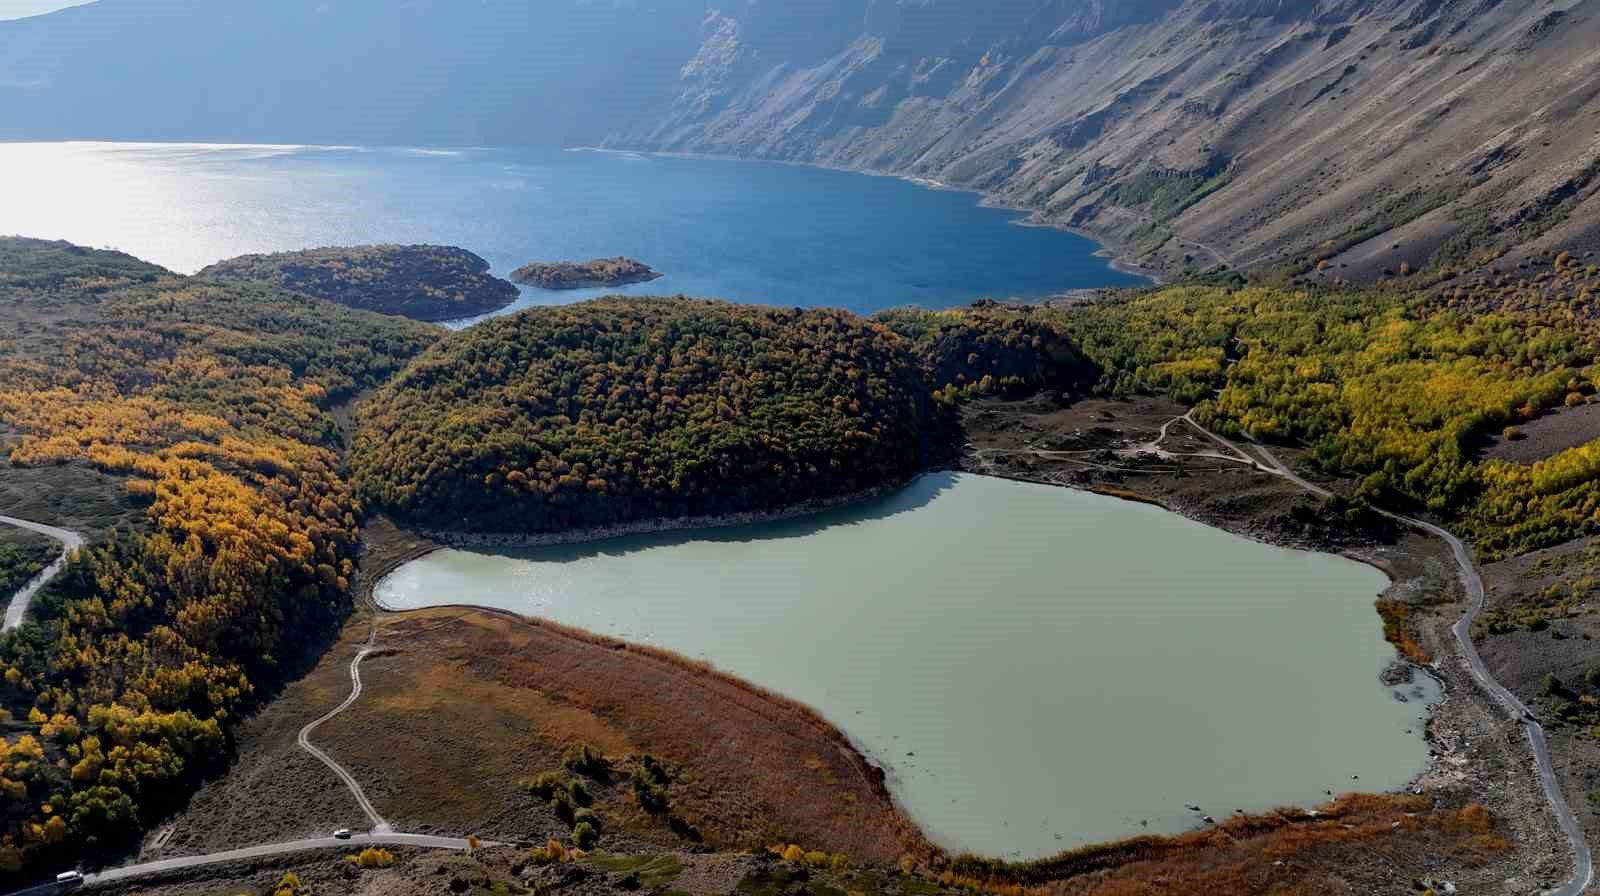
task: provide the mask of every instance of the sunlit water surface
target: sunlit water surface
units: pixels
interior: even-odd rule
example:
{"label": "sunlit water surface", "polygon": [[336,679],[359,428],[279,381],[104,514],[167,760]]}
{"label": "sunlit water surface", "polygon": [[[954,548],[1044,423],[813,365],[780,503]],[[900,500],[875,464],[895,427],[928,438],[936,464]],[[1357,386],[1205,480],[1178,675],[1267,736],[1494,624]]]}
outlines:
{"label": "sunlit water surface", "polygon": [[377,598],[392,608],[468,603],[507,609],[678,651],[807,703],[834,722],[890,772],[891,790],[933,837],[947,847],[995,855],[1039,856],[1072,846],[1146,832],[1177,832],[1198,823],[1191,802],[1213,816],[1323,801],[1325,792],[1402,788],[1427,762],[1421,720],[1439,690],[1429,678],[1395,689],[1380,684],[1380,671],[1395,658],[1372,604],[1388,580],[1373,568],[1344,558],[1263,546],[1155,508],[1070,490],[967,475],[935,474],[875,504],[788,522],[500,553],[445,550],[405,565],[378,584]]}
{"label": "sunlit water surface", "polygon": [[485,257],[502,277],[528,261],[629,255],[665,273],[661,280],[617,289],[556,292],[527,289],[519,306],[579,300],[608,292],[691,295],[788,306],[838,307],[864,313],[908,303],[940,308],[984,297],[1036,297],[1073,288],[1135,283],[1137,279],[1112,270],[1087,239],[1055,230],[1012,226],[1018,214],[979,206],[971,194],[926,189],[900,180],[785,165],[535,149],[431,149],[153,144],[0,144],[0,232],[116,248],[186,274],[235,254],[361,243],[435,243],[461,246]]}

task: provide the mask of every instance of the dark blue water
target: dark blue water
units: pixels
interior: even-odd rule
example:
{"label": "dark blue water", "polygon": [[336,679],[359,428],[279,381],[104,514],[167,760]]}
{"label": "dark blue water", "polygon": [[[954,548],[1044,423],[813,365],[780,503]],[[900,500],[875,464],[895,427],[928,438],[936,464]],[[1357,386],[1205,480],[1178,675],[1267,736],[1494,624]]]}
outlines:
{"label": "dark blue water", "polygon": [[1016,226],[1017,213],[980,206],[972,194],[928,189],[902,180],[775,164],[522,149],[437,150],[140,144],[0,144],[0,230],[120,249],[186,273],[232,255],[330,245],[384,242],[456,244],[486,257],[501,275],[528,261],[628,255],[667,274],[660,280],[616,290],[554,292],[526,289],[521,304],[568,302],[606,292],[675,293],[781,305],[840,307],[864,313],[908,303],[941,308],[985,297],[1037,297],[1070,289],[1140,282],[1109,267],[1090,240],[1056,230]]}

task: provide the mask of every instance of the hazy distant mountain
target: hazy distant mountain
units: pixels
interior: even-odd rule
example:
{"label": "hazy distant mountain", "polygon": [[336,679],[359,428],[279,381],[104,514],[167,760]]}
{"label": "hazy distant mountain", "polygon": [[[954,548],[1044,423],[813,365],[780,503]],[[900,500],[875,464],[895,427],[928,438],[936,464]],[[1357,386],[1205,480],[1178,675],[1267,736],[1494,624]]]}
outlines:
{"label": "hazy distant mountain", "polygon": [[1171,269],[1223,259],[1302,271],[1326,257],[1334,274],[1368,280],[1402,263],[1464,266],[1485,248],[1600,244],[1600,0],[597,0],[104,0],[37,19],[0,23],[0,138],[86,137],[439,144],[590,143],[805,161],[900,172],[978,188],[1106,238],[1127,253]]}
{"label": "hazy distant mountain", "polygon": [[600,136],[665,95],[680,64],[697,48],[702,3],[623,0],[104,0],[36,18],[0,23],[0,139],[108,138],[431,144],[564,143]]}

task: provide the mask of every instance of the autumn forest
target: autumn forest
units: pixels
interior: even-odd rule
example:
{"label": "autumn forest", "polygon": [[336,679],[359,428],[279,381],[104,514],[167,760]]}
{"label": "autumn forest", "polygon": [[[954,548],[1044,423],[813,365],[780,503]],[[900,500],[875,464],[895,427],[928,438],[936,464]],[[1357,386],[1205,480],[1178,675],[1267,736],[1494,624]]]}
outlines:
{"label": "autumn forest", "polygon": [[[0,791],[0,875],[29,874],[64,857],[121,848],[228,761],[233,727],[350,613],[360,526],[379,510],[422,527],[471,533],[559,533],[676,517],[750,513],[842,498],[901,482],[960,453],[959,405],[991,394],[1166,395],[1196,407],[1198,419],[1228,434],[1307,447],[1312,463],[1356,483],[1352,500],[1420,509],[1472,536],[1483,556],[1512,555],[1595,531],[1600,517],[1600,442],[1579,446],[1529,465],[1479,456],[1476,441],[1560,407],[1590,402],[1600,337],[1591,318],[1560,305],[1471,307],[1471,298],[1387,289],[1345,291],[1190,285],[1112,294],[1096,302],[1024,308],[990,303],[949,311],[896,310],[867,319],[838,311],[745,306],[683,298],[617,298],[526,311],[455,333],[290,292],[275,274],[267,284],[180,276],[121,254],[13,238],[0,242],[0,438],[9,464],[71,476],[90,470],[119,477],[137,523],[100,531],[35,604],[29,625],[0,639]],[[0,547],[0,579],[15,579],[44,560],[37,547]],[[359,396],[349,445],[334,414]]]}

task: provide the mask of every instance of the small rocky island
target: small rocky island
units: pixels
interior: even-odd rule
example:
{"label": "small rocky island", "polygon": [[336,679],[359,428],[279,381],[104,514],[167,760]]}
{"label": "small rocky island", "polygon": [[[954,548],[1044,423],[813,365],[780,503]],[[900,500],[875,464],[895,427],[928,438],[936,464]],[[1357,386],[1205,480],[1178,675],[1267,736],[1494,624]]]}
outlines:
{"label": "small rocky island", "polygon": [[330,247],[270,254],[246,255],[216,263],[200,271],[198,277],[231,282],[262,282],[354,308],[426,321],[452,320],[500,310],[519,297],[514,284],[489,274],[490,263],[474,253],[455,247],[427,245],[370,245],[346,247]]}
{"label": "small rocky island", "polygon": [[595,259],[583,262],[532,262],[517,269],[510,276],[515,282],[544,289],[560,290],[616,286],[653,281],[663,275],[641,262],[621,256],[612,258]]}

